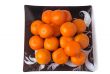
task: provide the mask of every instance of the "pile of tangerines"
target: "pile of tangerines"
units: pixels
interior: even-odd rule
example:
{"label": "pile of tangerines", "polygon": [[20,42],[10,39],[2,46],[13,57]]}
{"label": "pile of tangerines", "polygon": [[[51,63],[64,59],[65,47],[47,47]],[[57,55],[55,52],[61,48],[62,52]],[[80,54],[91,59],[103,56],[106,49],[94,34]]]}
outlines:
{"label": "pile of tangerines", "polygon": [[31,37],[29,41],[29,45],[31,49],[36,50],[35,55],[36,61],[40,64],[48,64],[51,60],[56,63],[59,64],[64,64],[70,60],[73,64],[78,65],[83,65],[86,59],[86,55],[82,50],[88,47],[89,43],[89,39],[88,36],[83,32],[86,30],[86,26],[85,22],[81,19],[77,19],[73,20],[72,16],[70,12],[71,11],[65,10],[45,10],[42,14],[41,20],[36,20],[32,22],[31,27],[31,32],[34,36]]}

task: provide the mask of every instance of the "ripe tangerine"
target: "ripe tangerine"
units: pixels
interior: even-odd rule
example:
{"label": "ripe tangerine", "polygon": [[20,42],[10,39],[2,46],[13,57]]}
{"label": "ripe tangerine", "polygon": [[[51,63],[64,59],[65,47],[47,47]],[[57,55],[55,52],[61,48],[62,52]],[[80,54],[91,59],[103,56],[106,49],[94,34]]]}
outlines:
{"label": "ripe tangerine", "polygon": [[54,31],[54,32],[53,36],[57,36],[56,37],[60,36],[61,32],[60,34],[60,26],[56,26],[58,25],[54,26],[56,25],[52,26]]}
{"label": "ripe tangerine", "polygon": [[52,10],[47,10],[43,12],[42,15],[42,21],[48,24],[52,23],[51,22],[51,16]]}
{"label": "ripe tangerine", "polygon": [[82,34],[78,34],[74,39],[75,41],[79,43],[82,49],[84,49],[88,47],[89,43],[89,38],[86,34],[80,33]]}
{"label": "ripe tangerine", "polygon": [[43,48],[43,44],[44,42],[42,38],[38,36],[32,36],[29,40],[29,45],[33,50],[37,50]]}
{"label": "ripe tangerine", "polygon": [[52,58],[55,63],[60,64],[64,64],[68,61],[68,57],[65,53],[63,48],[60,48],[58,49],[52,53]]}
{"label": "ripe tangerine", "polygon": [[61,38],[60,36],[60,45],[63,49],[68,43],[69,42],[73,40],[73,38],[71,37],[66,37],[62,36]]}
{"label": "ripe tangerine", "polygon": [[72,56],[71,58],[71,62],[74,64],[79,66],[80,65],[84,64],[84,63],[86,59],[86,54],[85,53],[81,51],[79,55],[75,56]]}
{"label": "ripe tangerine", "polygon": [[39,20],[34,20],[36,21],[32,22],[31,27],[31,33],[35,35],[38,35],[38,31],[39,27],[43,24],[43,22]]}
{"label": "ripe tangerine", "polygon": [[60,31],[63,36],[65,36],[70,37],[75,35],[77,31],[76,27],[73,23],[69,22],[67,22],[61,25],[63,26],[60,27]]}
{"label": "ripe tangerine", "polygon": [[77,29],[77,33],[81,33],[85,31],[86,30],[86,26],[85,22],[81,19],[76,19],[72,22],[76,25]]}
{"label": "ripe tangerine", "polygon": [[39,49],[35,54],[36,61],[40,64],[48,64],[49,63],[51,59],[51,55],[49,51],[46,49]]}
{"label": "ripe tangerine", "polygon": [[65,15],[63,11],[61,10],[54,10],[51,15],[51,22],[56,25],[60,25],[64,23],[65,21]]}
{"label": "ripe tangerine", "polygon": [[72,16],[70,12],[71,11],[65,10],[62,11],[65,13],[66,22],[70,22],[72,20]]}
{"label": "ripe tangerine", "polygon": [[44,42],[44,48],[49,50],[52,51],[57,49],[59,45],[59,42],[57,38],[55,37],[48,37],[50,38],[46,38]]}
{"label": "ripe tangerine", "polygon": [[52,27],[48,24],[42,24],[44,25],[40,26],[39,31],[39,35],[43,38],[51,37],[53,35],[53,31]]}
{"label": "ripe tangerine", "polygon": [[81,49],[80,45],[78,45],[80,44],[74,41],[70,41],[65,47],[64,49],[65,53],[69,56],[74,56],[80,53]]}

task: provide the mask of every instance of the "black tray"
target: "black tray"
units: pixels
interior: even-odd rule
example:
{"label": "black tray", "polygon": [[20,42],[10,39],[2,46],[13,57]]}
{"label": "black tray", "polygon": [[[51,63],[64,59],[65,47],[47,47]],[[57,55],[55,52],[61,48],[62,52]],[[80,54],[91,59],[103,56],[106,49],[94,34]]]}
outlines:
{"label": "black tray", "polygon": [[[84,50],[88,55],[88,59],[87,59],[86,63],[80,66],[74,66],[64,65],[66,64],[62,65],[60,65],[58,66],[53,64],[55,63],[51,62],[48,64],[44,66],[45,65],[40,65],[37,63],[33,61],[35,60],[34,57],[35,52],[29,47],[29,42],[28,44],[29,39],[32,35],[30,31],[30,26],[33,21],[37,19],[40,19],[41,15],[42,12],[48,9],[54,10],[57,9],[65,9],[70,11],[74,19],[75,18],[79,18],[84,19],[86,15],[82,12],[81,11],[87,12],[91,18],[92,7],[90,6],[34,6],[26,5],[24,6],[25,8],[25,36],[24,51],[24,62],[23,60],[24,64],[23,69],[24,72],[31,71],[93,71],[94,65],[93,51],[93,47],[92,32],[92,22],[90,23],[85,32],[89,37],[90,41],[90,45]],[[56,68],[54,67],[57,66]]]}

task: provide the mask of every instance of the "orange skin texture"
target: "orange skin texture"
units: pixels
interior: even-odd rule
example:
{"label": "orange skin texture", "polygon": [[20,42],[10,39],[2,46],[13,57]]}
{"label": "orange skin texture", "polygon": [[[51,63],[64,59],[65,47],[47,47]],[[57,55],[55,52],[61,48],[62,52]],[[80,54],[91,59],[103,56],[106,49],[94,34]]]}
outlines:
{"label": "orange skin texture", "polygon": [[86,54],[84,52],[80,52],[80,54],[76,56],[71,57],[71,62],[74,64],[79,66],[84,64],[86,59]]}
{"label": "orange skin texture", "polygon": [[76,19],[72,22],[76,25],[77,29],[77,33],[81,33],[85,31],[86,30],[86,26],[85,22],[81,19]]}
{"label": "orange skin texture", "polygon": [[40,64],[48,64],[49,63],[51,59],[51,55],[49,51],[46,49],[41,49],[39,50],[35,53],[35,55],[36,61]]}
{"label": "orange skin texture", "polygon": [[39,20],[34,20],[36,21],[32,22],[31,27],[31,33],[35,35],[38,35],[38,29],[43,23],[43,22]]}
{"label": "orange skin texture", "polygon": [[65,21],[65,15],[63,11],[61,10],[54,10],[51,15],[51,22],[56,25],[62,25]]}
{"label": "orange skin texture", "polygon": [[61,25],[63,26],[60,27],[60,31],[63,36],[70,37],[75,35],[77,31],[77,30],[76,26],[72,23],[71,22],[67,22]]}
{"label": "orange skin texture", "polygon": [[62,36],[61,38],[60,36],[60,45],[62,48],[66,48],[65,47],[68,43],[69,42],[73,40],[73,38],[71,37],[66,37]]}
{"label": "orange skin texture", "polygon": [[44,42],[42,38],[38,36],[32,36],[29,40],[29,45],[31,49],[36,50],[43,48]]}
{"label": "orange skin texture", "polygon": [[60,34],[60,26],[53,26],[54,34],[52,35],[57,37],[60,36],[61,32]]}
{"label": "orange skin texture", "polygon": [[88,47],[89,43],[89,38],[86,34],[80,33],[82,34],[78,34],[74,39],[76,41],[80,44],[81,48],[84,49]]}
{"label": "orange skin texture", "polygon": [[74,41],[70,41],[65,47],[64,49],[65,53],[69,56],[74,56],[80,53],[81,49],[80,45],[78,45],[80,44]]}
{"label": "orange skin texture", "polygon": [[51,22],[51,13],[54,11],[50,10],[47,10],[43,12],[42,15],[42,21],[48,24],[52,23]]}
{"label": "orange skin texture", "polygon": [[71,11],[65,10],[63,10],[64,14],[65,12],[66,22],[68,22],[72,21],[72,16],[70,12]]}
{"label": "orange skin texture", "polygon": [[53,30],[51,26],[47,24],[43,24],[41,27],[40,25],[39,32],[40,37],[44,38],[51,37],[53,34]]}
{"label": "orange skin texture", "polygon": [[55,37],[48,37],[50,38],[46,38],[44,42],[44,48],[47,49],[51,51],[53,51],[57,49],[59,45],[59,40]]}
{"label": "orange skin texture", "polygon": [[52,58],[55,63],[60,64],[64,64],[68,61],[68,57],[65,53],[63,48],[60,48],[58,49],[52,53]]}
{"label": "orange skin texture", "polygon": [[61,32],[60,34],[60,28],[61,26],[60,25],[50,24],[52,27],[54,31],[54,32],[53,36],[57,36],[56,37],[60,36]]}

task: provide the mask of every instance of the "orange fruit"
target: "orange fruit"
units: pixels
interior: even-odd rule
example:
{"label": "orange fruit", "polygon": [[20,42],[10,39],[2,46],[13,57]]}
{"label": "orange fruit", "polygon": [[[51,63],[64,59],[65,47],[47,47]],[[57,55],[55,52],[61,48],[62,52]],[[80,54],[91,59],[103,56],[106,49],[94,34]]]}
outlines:
{"label": "orange fruit", "polygon": [[43,22],[39,20],[34,20],[36,21],[32,22],[31,27],[31,33],[35,35],[38,35],[38,28],[41,27],[39,26],[43,24]]}
{"label": "orange fruit", "polygon": [[57,36],[55,37],[60,36],[61,32],[60,34],[60,26],[53,26],[52,25],[54,32],[53,36]]}
{"label": "orange fruit", "polygon": [[85,31],[86,30],[86,26],[85,22],[81,19],[76,19],[72,22],[76,25],[77,29],[77,33],[80,33]]}
{"label": "orange fruit", "polygon": [[84,52],[80,52],[80,54],[76,56],[72,56],[71,58],[71,62],[74,64],[79,66],[80,65],[84,64],[86,59],[86,54]]}
{"label": "orange fruit", "polygon": [[60,64],[64,64],[68,61],[68,57],[65,53],[63,48],[60,48],[58,49],[52,53],[52,58],[55,63]]}
{"label": "orange fruit", "polygon": [[69,22],[72,20],[72,16],[70,12],[70,11],[67,10],[63,10],[63,11],[65,14],[66,21]]}
{"label": "orange fruit", "polygon": [[67,43],[73,40],[73,38],[71,37],[66,37],[62,36],[61,38],[60,36],[60,45],[63,49],[66,45],[67,44],[69,44]]}
{"label": "orange fruit", "polygon": [[51,37],[53,34],[53,30],[51,26],[47,24],[42,24],[44,25],[40,26],[39,31],[39,35],[43,38]]}
{"label": "orange fruit", "polygon": [[60,25],[50,24],[52,27],[54,32],[53,36],[57,36],[55,37],[60,36],[61,32],[60,34],[60,26],[58,26]]}
{"label": "orange fruit", "polygon": [[60,25],[64,23],[65,21],[65,15],[63,11],[61,10],[54,10],[51,15],[51,22],[56,25]]}
{"label": "orange fruit", "polygon": [[43,48],[43,42],[44,42],[42,38],[38,36],[32,36],[29,40],[29,45],[33,50],[37,50]]}
{"label": "orange fruit", "polygon": [[80,53],[81,49],[80,45],[78,45],[80,44],[74,41],[70,41],[65,47],[64,49],[65,53],[69,56],[74,56]]}
{"label": "orange fruit", "polygon": [[86,34],[80,33],[82,34],[78,34],[74,39],[76,41],[80,44],[81,48],[84,49],[88,47],[89,43],[89,38]]}
{"label": "orange fruit", "polygon": [[42,21],[48,24],[51,23],[51,16],[52,10],[47,10],[43,12],[42,15]]}
{"label": "orange fruit", "polygon": [[49,63],[51,59],[51,55],[49,51],[46,49],[41,49],[39,50],[35,53],[35,55],[36,61],[40,64],[48,64]]}
{"label": "orange fruit", "polygon": [[59,42],[57,38],[55,37],[48,37],[50,38],[46,38],[44,42],[44,48],[49,50],[52,51],[57,49],[59,45]]}
{"label": "orange fruit", "polygon": [[76,27],[73,23],[69,22],[67,22],[61,25],[63,26],[60,27],[60,31],[63,36],[69,36],[67,37],[74,36],[75,35],[77,31]]}

